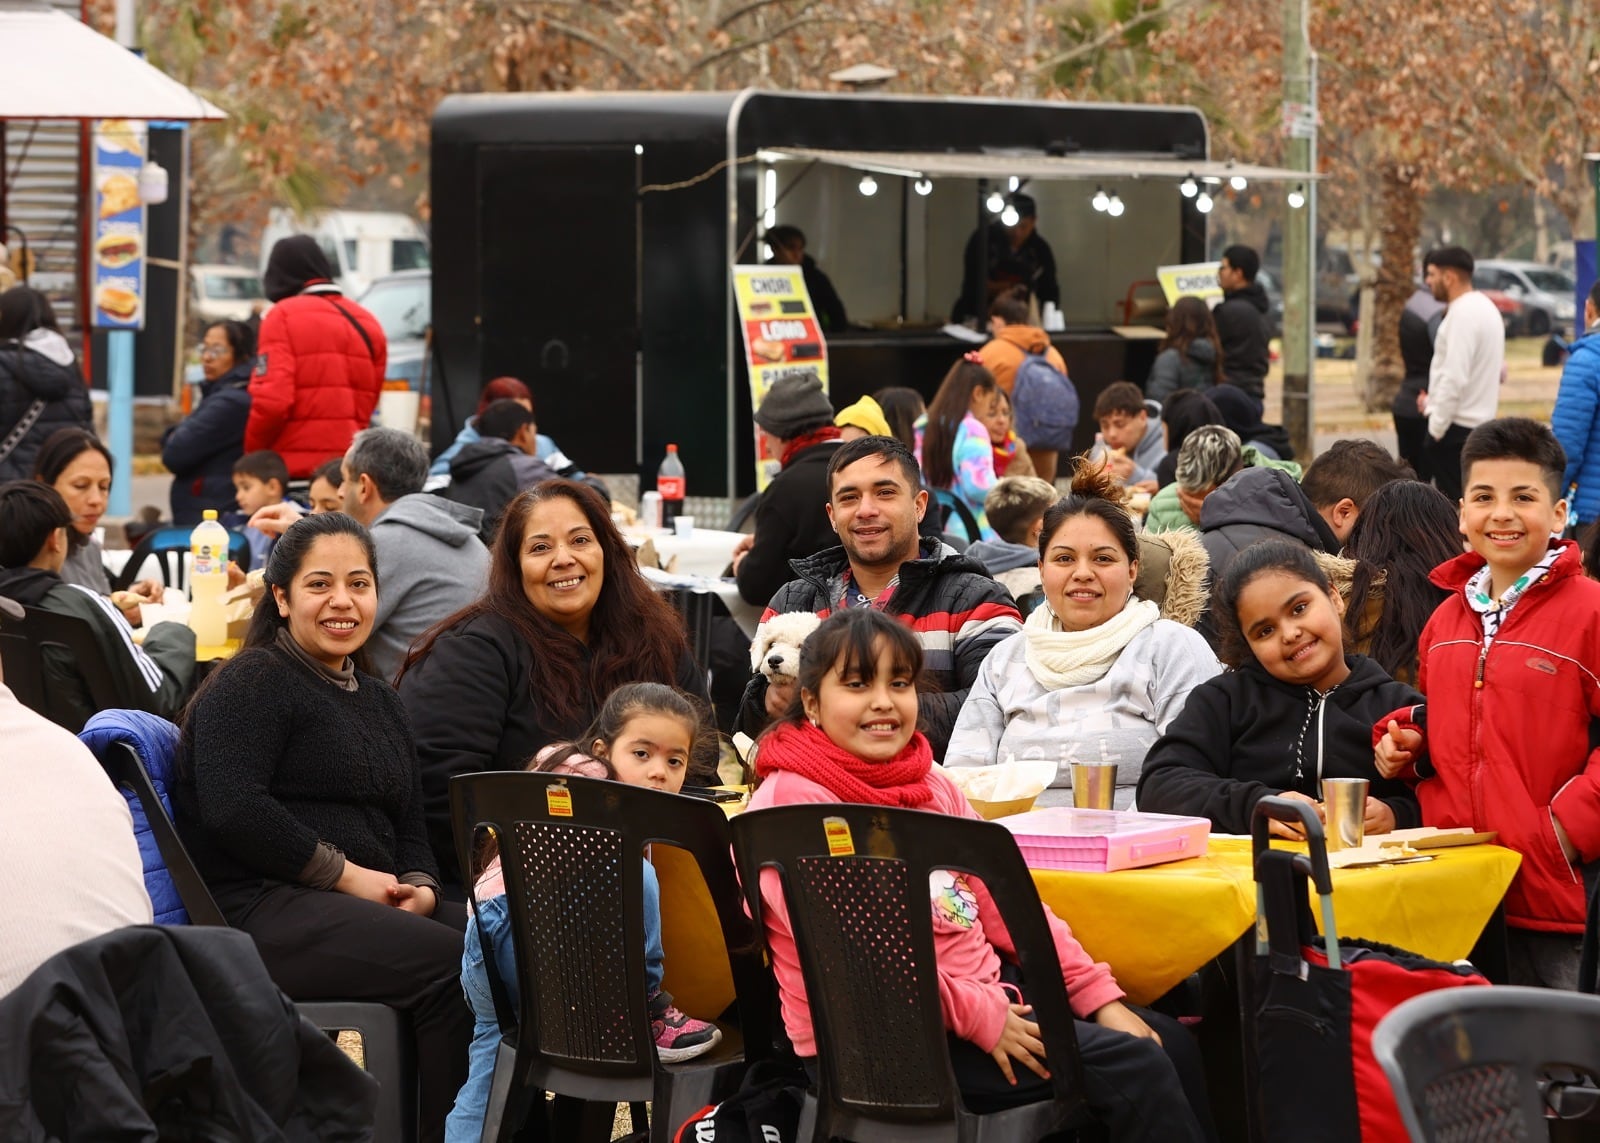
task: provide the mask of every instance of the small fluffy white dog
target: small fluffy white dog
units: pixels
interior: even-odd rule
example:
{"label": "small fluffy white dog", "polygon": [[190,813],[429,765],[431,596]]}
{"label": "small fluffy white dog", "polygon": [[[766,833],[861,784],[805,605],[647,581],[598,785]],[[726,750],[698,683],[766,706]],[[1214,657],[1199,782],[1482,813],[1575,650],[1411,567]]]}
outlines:
{"label": "small fluffy white dog", "polygon": [[798,674],[800,646],[807,637],[820,626],[820,619],[814,614],[806,612],[777,614],[759,627],[751,651],[752,670],[765,675],[769,681],[777,679],[794,680]]}

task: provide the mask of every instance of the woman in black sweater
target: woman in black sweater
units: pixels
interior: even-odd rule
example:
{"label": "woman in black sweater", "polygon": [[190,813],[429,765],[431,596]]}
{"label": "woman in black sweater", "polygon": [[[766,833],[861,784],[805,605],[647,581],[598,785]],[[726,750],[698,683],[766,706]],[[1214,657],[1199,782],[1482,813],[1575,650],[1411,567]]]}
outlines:
{"label": "woman in black sweater", "polygon": [[633,553],[610,519],[609,506],[591,488],[564,480],[550,480],[521,493],[507,507],[492,546],[489,589],[481,600],[439,624],[418,642],[402,668],[396,684],[414,725],[422,776],[428,832],[448,892],[460,893],[449,805],[448,781],[457,774],[520,769],[544,746],[580,737],[613,689],[630,682],[656,682],[682,689],[710,709],[704,673],[695,666],[679,616],[641,575]]}
{"label": "woman in black sweater", "polygon": [[474,1021],[460,993],[459,972],[466,916],[462,906],[444,901],[423,825],[420,773],[404,707],[391,687],[357,667],[377,608],[376,562],[369,533],[347,514],[332,513],[303,517],[280,538],[265,570],[270,596],[261,601],[241,653],[215,673],[195,697],[184,720],[175,798],[183,837],[229,923],[251,934],[272,977],[291,998],[305,1001],[337,999],[383,1002],[412,1015],[420,1081],[422,1139],[441,1140],[446,1116],[465,1074]]}

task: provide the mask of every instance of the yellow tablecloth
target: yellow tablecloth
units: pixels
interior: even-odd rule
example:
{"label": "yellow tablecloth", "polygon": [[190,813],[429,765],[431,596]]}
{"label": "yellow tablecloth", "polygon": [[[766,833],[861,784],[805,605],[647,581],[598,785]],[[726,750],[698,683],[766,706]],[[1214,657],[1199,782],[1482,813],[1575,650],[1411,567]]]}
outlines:
{"label": "yellow tablecloth", "polygon": [[[1248,839],[1212,838],[1206,857],[1141,869],[1099,874],[1036,870],[1033,875],[1042,900],[1069,924],[1090,955],[1110,965],[1132,1002],[1148,1004],[1225,950],[1251,927],[1255,916],[1255,896]],[[1452,960],[1467,956],[1521,864],[1519,854],[1497,846],[1478,845],[1435,850],[1435,860],[1419,863],[1333,871],[1336,922],[1341,937],[1357,937],[1392,944],[1435,959]],[[683,1011],[704,1018],[722,1011],[733,999],[732,977],[709,895],[686,854],[658,846],[653,857],[661,884],[666,987]]]}
{"label": "yellow tablecloth", "polygon": [[[1094,958],[1108,963],[1135,1004],[1153,1001],[1232,944],[1255,920],[1255,895],[1248,839],[1211,838],[1206,857],[1113,874],[1034,871],[1041,899],[1071,926],[1076,937]],[[1518,854],[1497,846],[1479,845],[1435,850],[1434,861],[1333,871],[1335,916],[1340,936],[1386,942],[1435,959],[1452,960],[1467,956],[1521,864]]]}

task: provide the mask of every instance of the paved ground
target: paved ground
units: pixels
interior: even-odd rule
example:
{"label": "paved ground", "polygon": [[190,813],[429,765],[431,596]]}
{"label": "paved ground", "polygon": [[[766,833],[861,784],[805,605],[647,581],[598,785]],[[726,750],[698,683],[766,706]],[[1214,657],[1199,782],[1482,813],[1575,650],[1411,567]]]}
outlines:
{"label": "paved ground", "polygon": [[[1387,413],[1366,413],[1355,390],[1353,361],[1319,359],[1315,364],[1316,451],[1322,451],[1335,440],[1352,436],[1371,439],[1394,452],[1395,442],[1392,420]],[[1502,394],[1501,414],[1527,415],[1547,421],[1555,396],[1561,370],[1539,366],[1539,352],[1542,342],[1537,339],[1520,339],[1508,345],[1509,375]],[[170,480],[155,458],[139,458],[135,469],[146,474],[133,477],[132,504],[136,511],[143,505],[156,505],[166,512]],[[1281,369],[1275,364],[1266,388],[1267,420],[1276,420],[1281,409]],[[120,529],[112,526],[108,547],[122,546]],[[121,523],[107,518],[109,524]]]}

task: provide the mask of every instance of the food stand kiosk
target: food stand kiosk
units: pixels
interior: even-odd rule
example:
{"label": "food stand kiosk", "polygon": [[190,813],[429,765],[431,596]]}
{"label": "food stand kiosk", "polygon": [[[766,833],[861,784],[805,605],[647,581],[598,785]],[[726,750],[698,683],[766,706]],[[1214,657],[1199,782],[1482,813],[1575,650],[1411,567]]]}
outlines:
{"label": "food stand kiosk", "polygon": [[487,379],[509,373],[531,385],[541,426],[590,471],[652,473],[669,441],[679,444],[693,496],[744,496],[755,486],[748,363],[731,286],[735,266],[766,260],[762,234],[775,224],[797,225],[848,309],[852,328],[825,335],[830,395],[839,407],[887,385],[907,385],[930,397],[952,362],[972,346],[943,331],[961,287],[964,247],[973,231],[998,217],[1008,193],[1021,189],[1037,202],[1038,231],[1054,248],[1064,326],[1051,334],[1081,395],[1080,446],[1091,440],[1094,396],[1115,379],[1142,382],[1154,357],[1159,313],[1140,324],[1129,299],[1166,267],[1204,259],[1205,215],[1180,184],[1217,190],[1225,180],[1303,181],[1299,172],[1209,162],[1206,120],[1195,108],[745,90],[740,92],[463,95],[443,100],[432,123],[434,451],[449,444]]}

